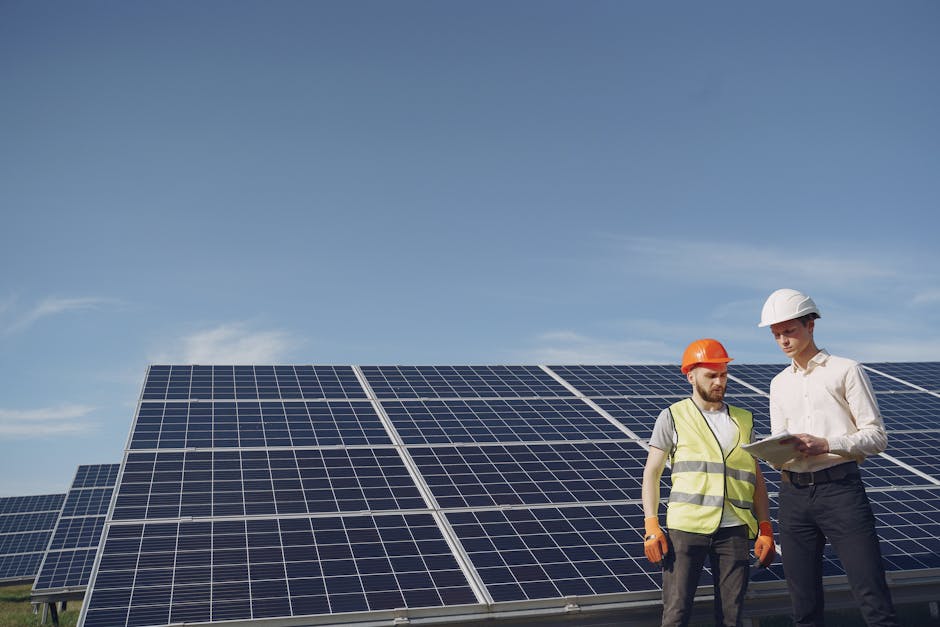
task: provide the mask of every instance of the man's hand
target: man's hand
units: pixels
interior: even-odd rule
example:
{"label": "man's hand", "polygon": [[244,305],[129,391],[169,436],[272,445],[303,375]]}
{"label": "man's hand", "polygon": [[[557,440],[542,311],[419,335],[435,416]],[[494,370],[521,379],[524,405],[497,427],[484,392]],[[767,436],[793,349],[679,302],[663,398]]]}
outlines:
{"label": "man's hand", "polygon": [[771,522],[767,521],[763,521],[759,523],[759,534],[755,540],[754,553],[758,560],[760,566],[765,567],[772,563],[776,554]]}
{"label": "man's hand", "polygon": [[664,555],[668,554],[668,543],[665,534],[658,524],[658,517],[649,517],[645,519],[644,551],[646,556],[651,563],[658,563],[662,561]]}
{"label": "man's hand", "polygon": [[791,445],[795,451],[806,457],[828,453],[830,451],[828,440],[824,438],[805,433],[793,435],[780,441],[781,445]]}

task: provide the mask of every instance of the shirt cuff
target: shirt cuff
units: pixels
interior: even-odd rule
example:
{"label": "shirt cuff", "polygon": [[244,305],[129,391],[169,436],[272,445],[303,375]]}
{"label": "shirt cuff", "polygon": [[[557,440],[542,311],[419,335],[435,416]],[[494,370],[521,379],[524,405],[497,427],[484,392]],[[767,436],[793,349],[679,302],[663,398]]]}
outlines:
{"label": "shirt cuff", "polygon": [[834,437],[828,438],[830,453],[842,455],[846,456],[850,454],[848,447],[848,438],[842,436]]}

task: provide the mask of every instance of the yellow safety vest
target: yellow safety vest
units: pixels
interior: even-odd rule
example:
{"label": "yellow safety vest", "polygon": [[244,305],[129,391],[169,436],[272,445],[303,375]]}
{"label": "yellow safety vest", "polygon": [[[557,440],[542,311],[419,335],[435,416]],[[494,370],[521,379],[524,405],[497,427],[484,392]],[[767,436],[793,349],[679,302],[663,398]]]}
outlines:
{"label": "yellow safety vest", "polygon": [[748,411],[728,405],[729,415],[739,428],[739,440],[726,459],[717,438],[710,428],[701,411],[690,397],[672,405],[669,409],[674,421],[677,437],[676,445],[671,456],[671,473],[672,485],[667,510],[666,527],[694,533],[711,534],[717,530],[721,521],[724,504],[728,502],[741,520],[747,524],[752,538],[757,536],[758,524],[753,512],[753,500],[756,483],[756,461],[751,455],[740,448],[739,444],[750,442],[753,425],[753,415]]}

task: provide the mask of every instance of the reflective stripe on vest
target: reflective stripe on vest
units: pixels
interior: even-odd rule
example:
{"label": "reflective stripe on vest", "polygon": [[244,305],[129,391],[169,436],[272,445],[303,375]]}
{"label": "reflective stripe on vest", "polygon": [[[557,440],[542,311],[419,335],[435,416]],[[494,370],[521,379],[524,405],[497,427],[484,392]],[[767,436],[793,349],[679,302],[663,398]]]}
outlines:
{"label": "reflective stripe on vest", "polygon": [[738,444],[750,441],[754,420],[750,412],[728,405],[729,415],[739,429],[739,440],[726,459],[716,437],[699,409],[689,397],[670,407],[677,434],[676,447],[672,457],[672,485],[667,512],[667,527],[695,533],[713,534],[720,524],[725,501],[733,506],[736,514],[749,528],[753,538],[757,532],[757,522],[752,511],[756,477],[756,463],[752,456],[741,449]]}

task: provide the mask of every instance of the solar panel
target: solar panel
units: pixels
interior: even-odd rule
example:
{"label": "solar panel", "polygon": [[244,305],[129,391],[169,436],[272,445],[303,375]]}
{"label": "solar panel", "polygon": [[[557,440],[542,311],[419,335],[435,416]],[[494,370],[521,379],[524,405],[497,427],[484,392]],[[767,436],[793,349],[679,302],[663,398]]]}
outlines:
{"label": "solar panel", "polygon": [[142,400],[179,400],[200,399],[204,400],[257,399],[361,399],[367,397],[352,368],[348,366],[155,366],[150,367],[144,388]]}
{"label": "solar panel", "polygon": [[104,488],[111,488],[115,485],[118,473],[120,469],[120,464],[92,464],[92,465],[80,465],[72,485],[72,489],[101,487]]}
{"label": "solar panel", "polygon": [[889,432],[888,448],[886,454],[940,481],[940,459],[937,455],[937,451],[940,450],[940,431],[930,432]]}
{"label": "solar panel", "polygon": [[571,396],[570,391],[537,366],[362,366],[361,370],[378,399],[461,398],[503,398]]}
{"label": "solar panel", "polygon": [[[348,386],[302,387],[299,366],[154,366],[148,374],[124,456],[120,485],[104,525],[102,549],[95,563],[79,624],[85,627],[268,622],[287,625],[419,620],[462,624],[467,618],[500,620],[502,609],[521,618],[546,608],[634,606],[658,601],[662,576],[642,553],[643,514],[640,496],[646,439],[660,410],[689,395],[688,381],[672,366],[403,366],[325,367]],[[871,499],[889,509],[877,512],[880,532],[892,523],[890,507],[914,507],[920,494],[928,514],[938,521],[935,482],[940,469],[923,461],[940,433],[923,430],[936,398],[901,383],[905,390],[878,392],[891,433],[889,454],[867,460],[862,471]],[[757,434],[769,434],[768,398],[761,392],[784,365],[733,365],[726,401],[753,412]],[[930,569],[935,529],[925,533],[903,526],[886,538],[892,569]],[[788,595],[780,562],[754,575],[768,586],[754,591],[778,602]],[[94,536],[94,524],[62,525],[63,539]],[[779,472],[762,465],[772,500],[779,489]],[[825,575],[842,575],[837,559],[826,552]],[[52,572],[82,570],[63,559]],[[93,509],[96,501],[90,496],[70,509]],[[659,488],[664,499],[669,491],[668,469]],[[707,569],[699,585],[711,582]]]}
{"label": "solar panel", "polygon": [[0,534],[12,534],[51,530],[59,516],[59,508],[58,510],[43,512],[32,512],[14,515],[0,515]]}
{"label": "solar panel", "polygon": [[113,520],[180,518],[191,516],[271,515],[278,514],[396,510],[425,508],[425,504],[397,451],[391,448],[303,449],[232,450],[130,453],[127,457],[124,472],[112,516]]}
{"label": "solar panel", "polygon": [[940,568],[940,488],[925,489],[897,490],[869,492],[869,496],[876,519],[882,554],[888,571],[911,571]]}
{"label": "solar panel", "polygon": [[83,624],[87,627],[142,626],[189,622],[211,622],[383,610],[478,603],[475,596],[433,517],[429,513],[338,517],[312,517],[131,524],[110,526]]}
{"label": "solar panel", "polygon": [[505,445],[416,447],[408,449],[441,508],[453,508],[637,500],[641,498],[642,470],[648,452],[634,441],[608,441],[553,444],[509,444]]}
{"label": "solar panel", "polygon": [[47,495],[13,496],[14,497],[0,497],[0,515],[19,515],[37,512],[57,512],[61,507],[66,494],[49,494]]}
{"label": "solar panel", "polygon": [[871,374],[872,371],[900,379],[914,386],[933,391],[940,391],[940,362],[899,362],[891,363],[880,362],[864,364]]}
{"label": "solar panel", "polygon": [[582,400],[572,398],[542,399],[415,401],[383,401],[382,406],[404,443],[409,444],[534,441],[554,441],[623,438],[625,434]]}
{"label": "solar panel", "polygon": [[79,465],[69,491],[37,575],[31,593],[33,600],[48,601],[57,599],[80,598],[84,592],[100,540],[107,512],[120,466],[119,464]]}
{"label": "solar panel", "polygon": [[689,383],[676,365],[622,365],[608,366],[602,365],[554,366],[548,367],[587,397],[618,396],[656,396],[689,395]]}
{"label": "solar panel", "polygon": [[879,407],[884,420],[886,429],[890,432],[901,431],[914,431],[940,429],[940,397],[925,393],[917,392],[909,393],[880,393],[876,395]]}
{"label": "solar panel", "polygon": [[60,494],[0,497],[0,582],[28,581],[34,578],[60,513],[65,495]]}
{"label": "solar panel", "polygon": [[230,448],[247,447],[360,445],[365,444],[392,444],[372,404],[367,401],[270,401],[262,402],[141,402],[130,449]]}
{"label": "solar panel", "polygon": [[577,506],[570,507],[448,512],[447,517],[491,596],[497,602],[608,594],[656,590],[661,589],[661,574],[646,564],[645,557],[633,549],[640,540],[643,518],[642,506],[635,504],[585,507]]}

